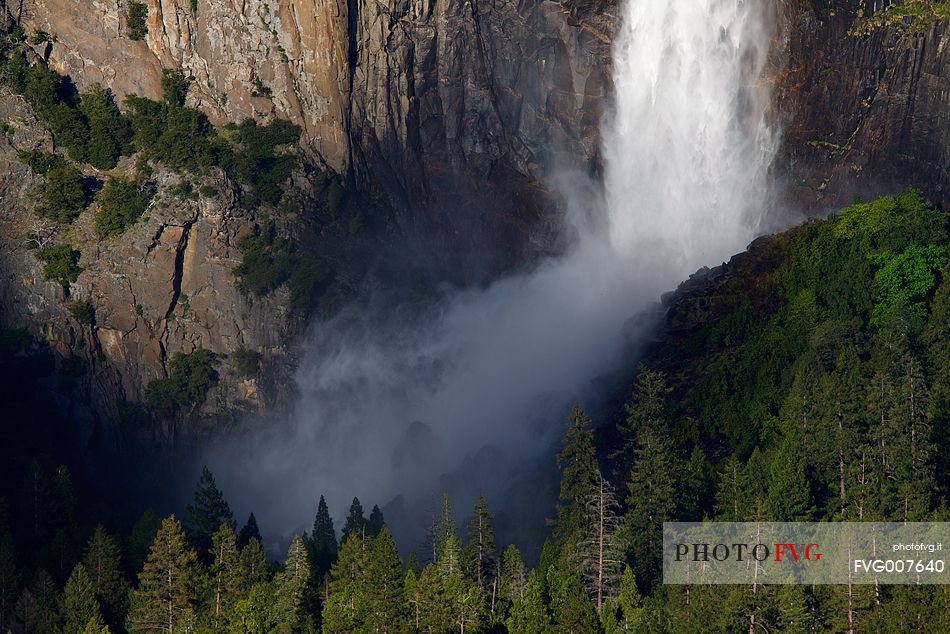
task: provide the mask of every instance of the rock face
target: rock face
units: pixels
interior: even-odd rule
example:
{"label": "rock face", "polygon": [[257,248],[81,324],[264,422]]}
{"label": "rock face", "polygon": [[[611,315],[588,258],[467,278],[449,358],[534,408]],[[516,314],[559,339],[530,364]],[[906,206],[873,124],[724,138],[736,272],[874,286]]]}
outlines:
{"label": "rock face", "polygon": [[489,274],[519,261],[529,243],[529,228],[553,206],[543,178],[556,169],[593,169],[599,146],[597,127],[609,88],[610,41],[615,23],[607,0],[492,2],[481,0],[387,0],[379,3],[360,0],[223,0],[149,0],[148,32],[143,42],[127,38],[127,2],[38,0],[31,4],[28,27],[56,35],[46,52],[51,65],[84,87],[98,81],[121,97],[130,92],[159,97],[162,67],[180,68],[195,78],[189,100],[219,121],[276,115],[303,125],[310,148],[333,168],[384,190],[408,232],[449,237],[456,244],[443,252],[469,255],[468,268],[478,259]]}
{"label": "rock face", "polygon": [[[59,71],[70,75],[81,88],[100,82],[118,95],[160,96],[162,68],[179,68],[194,79],[188,100],[218,122],[278,116],[301,124],[309,157],[344,174],[348,183],[383,193],[395,211],[402,257],[416,246],[408,239],[423,235],[420,259],[465,283],[483,281],[538,254],[558,249],[556,175],[563,170],[599,172],[599,123],[611,95],[610,52],[621,9],[617,0],[520,1],[435,0],[148,0],[148,32],[141,42],[128,38],[128,0],[31,0],[24,18],[27,33],[46,30],[54,40],[34,47]],[[80,246],[83,271],[71,294],[96,306],[94,329],[73,320],[60,286],[42,279],[40,263],[26,250],[24,235],[42,230],[28,208],[35,177],[16,158],[17,150],[52,146],[21,99],[3,95],[0,110],[13,131],[0,140],[0,200],[5,221],[0,229],[0,322],[32,325],[66,357],[79,354],[92,363],[89,390],[135,401],[148,380],[167,374],[169,354],[205,347],[223,356],[244,346],[281,359],[293,326],[279,297],[251,303],[235,289],[231,272],[239,257],[235,240],[255,222],[221,182],[214,197],[176,198],[169,192],[178,177],[161,174],[162,198],[129,233],[102,243],[93,235],[90,210],[68,232],[57,237]],[[785,137],[773,170],[796,206],[815,214],[849,201],[854,192],[867,196],[913,184],[944,205],[950,205],[950,27],[946,21],[875,21],[868,18],[888,0],[774,0],[778,26],[769,75]],[[259,386],[232,376],[218,401],[259,405]]]}
{"label": "rock face", "polygon": [[[29,328],[48,342],[61,360],[78,359],[86,370],[81,380],[97,410],[114,417],[121,402],[140,402],[149,381],[167,376],[173,353],[205,348],[218,354],[222,384],[206,403],[206,412],[256,408],[263,405],[256,383],[236,374],[227,356],[240,348],[255,350],[274,366],[284,358],[293,320],[288,317],[281,294],[253,301],[237,291],[232,272],[242,256],[236,244],[240,236],[252,230],[256,218],[240,207],[226,180],[208,181],[202,195],[177,193],[182,177],[165,171],[152,175],[159,189],[146,214],[122,235],[101,241],[94,229],[95,204],[66,229],[38,217],[31,211],[31,189],[41,180],[17,159],[19,150],[52,149],[51,140],[21,96],[0,95],[0,117],[13,123],[11,131],[0,137],[0,200],[3,215],[0,230],[0,326]],[[83,270],[67,292],[58,282],[43,279],[42,264],[28,240],[31,235],[41,244],[67,244],[80,253],[79,265]],[[86,301],[94,308],[94,323],[84,325],[69,312],[72,301]],[[130,170],[131,159],[124,159],[113,173]],[[87,167],[89,176],[105,178]]]}
{"label": "rock face", "polygon": [[950,20],[925,18],[874,19],[874,13],[895,2],[862,0],[792,0],[782,4],[783,36],[780,59],[785,71],[779,75],[776,104],[784,124],[785,143],[776,163],[776,173],[782,178],[794,203],[814,213],[848,203],[857,193],[866,198],[912,186],[919,187],[937,203],[950,207]]}
{"label": "rock face", "polygon": [[[551,175],[562,169],[598,169],[598,124],[610,92],[610,44],[621,13],[617,0],[489,2],[482,0],[214,0],[148,0],[148,32],[143,42],[128,39],[126,0],[36,0],[29,5],[27,29],[41,29],[57,36],[46,52],[54,67],[71,75],[81,86],[100,81],[117,92],[159,96],[161,68],[178,67],[195,78],[191,100],[217,120],[278,115],[304,126],[309,147],[332,168],[383,189],[399,213],[396,217],[409,234],[433,234],[453,247],[429,254],[454,253],[470,268],[485,267],[487,276],[551,246],[544,219],[558,208]],[[874,23],[870,16],[893,3],[889,0],[773,0],[779,20],[772,75],[785,141],[774,170],[795,203],[815,214],[844,202],[857,191],[870,195],[913,183],[938,201],[947,202],[950,159],[948,28],[946,20],[911,24],[896,20]]]}

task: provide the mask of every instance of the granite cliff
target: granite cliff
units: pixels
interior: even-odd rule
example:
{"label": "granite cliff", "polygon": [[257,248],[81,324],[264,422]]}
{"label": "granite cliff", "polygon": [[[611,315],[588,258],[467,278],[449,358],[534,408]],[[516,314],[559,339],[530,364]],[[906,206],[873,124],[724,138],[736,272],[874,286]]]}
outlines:
{"label": "granite cliff", "polygon": [[[563,170],[599,173],[599,123],[611,95],[610,52],[620,10],[615,0],[488,2],[476,0],[312,0],[147,0],[144,38],[131,39],[128,1],[33,0],[20,16],[26,35],[43,32],[31,50],[82,88],[102,83],[121,101],[127,95],[161,96],[163,68],[179,69],[192,80],[187,102],[216,122],[286,118],[303,128],[299,152],[308,166],[339,172],[348,188],[385,199],[393,212],[377,236],[380,245],[412,244],[420,259],[457,283],[478,283],[560,247],[557,216],[562,207],[553,178]],[[68,299],[59,285],[42,279],[40,263],[27,251],[24,235],[37,232],[29,195],[38,178],[16,158],[23,149],[52,148],[52,140],[22,99],[3,90],[0,108],[9,128],[0,145],[4,223],[0,235],[3,327],[24,327],[48,341],[63,360],[78,355],[91,367],[83,388],[108,413],[121,401],[138,402],[148,381],[168,375],[169,355],[205,347],[225,358],[240,348],[256,350],[277,372],[289,370],[291,341],[303,324],[291,315],[284,290],[253,301],[237,290],[232,270],[240,258],[237,241],[259,224],[260,217],[239,205],[226,178],[212,182],[214,195],[175,196],[181,177],[166,169],[155,176],[160,193],[145,219],[116,241],[98,241],[88,212],[69,231],[67,238],[80,249],[82,272]],[[950,27],[944,14],[902,16],[885,0],[775,0],[777,28],[768,80],[774,84],[775,112],[785,136],[773,170],[791,206],[815,215],[862,195],[915,185],[944,207],[950,202]],[[217,388],[204,411],[260,407],[266,402],[256,381],[234,376]],[[85,326],[69,315],[68,302],[78,297],[95,306],[95,324]],[[295,174],[293,189],[310,189],[312,169]],[[281,221],[284,232],[295,232],[292,213]]]}

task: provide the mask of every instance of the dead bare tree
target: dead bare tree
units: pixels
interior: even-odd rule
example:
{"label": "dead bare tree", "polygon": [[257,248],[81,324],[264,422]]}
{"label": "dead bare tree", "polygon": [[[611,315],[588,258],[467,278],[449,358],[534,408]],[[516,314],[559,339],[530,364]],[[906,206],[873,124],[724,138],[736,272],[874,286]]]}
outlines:
{"label": "dead bare tree", "polygon": [[623,555],[618,536],[618,530],[621,520],[618,511],[620,507],[610,483],[598,472],[597,481],[587,499],[586,504],[590,525],[586,538],[578,550],[579,563],[590,593],[599,612],[606,600],[614,598],[618,589],[623,567]]}

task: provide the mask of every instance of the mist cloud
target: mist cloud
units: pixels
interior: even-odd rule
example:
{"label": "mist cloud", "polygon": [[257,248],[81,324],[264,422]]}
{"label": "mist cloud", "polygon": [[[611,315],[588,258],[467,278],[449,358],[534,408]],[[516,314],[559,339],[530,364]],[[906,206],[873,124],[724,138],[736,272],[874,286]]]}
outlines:
{"label": "mist cloud", "polygon": [[568,403],[585,398],[597,377],[616,368],[631,337],[629,318],[653,307],[659,295],[703,264],[715,265],[742,248],[755,236],[767,205],[768,170],[777,140],[767,121],[768,93],[759,83],[770,35],[768,14],[756,2],[673,0],[661,3],[629,2],[615,51],[616,106],[603,125],[605,181],[599,184],[570,171],[552,178],[571,209],[568,219],[576,238],[564,256],[540,262],[534,269],[498,280],[486,289],[449,290],[426,303],[398,303],[379,291],[325,323],[313,324],[296,379],[300,397],[288,419],[260,422],[254,432],[217,448],[210,460],[239,508],[253,509],[264,526],[288,533],[308,527],[318,495],[325,494],[338,520],[354,494],[368,507],[396,500],[390,508],[407,516],[418,515],[438,489],[484,490],[495,510],[517,514],[507,503],[527,504],[523,485],[554,459],[549,452],[561,433]]}

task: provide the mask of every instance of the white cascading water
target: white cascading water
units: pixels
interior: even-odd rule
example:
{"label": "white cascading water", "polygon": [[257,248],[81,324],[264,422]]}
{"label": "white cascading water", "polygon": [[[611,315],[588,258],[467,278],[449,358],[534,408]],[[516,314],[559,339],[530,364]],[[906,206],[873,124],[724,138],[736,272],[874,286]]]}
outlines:
{"label": "white cascading water", "polygon": [[775,133],[768,122],[769,94],[761,82],[771,34],[768,3],[760,0],[627,0],[622,29],[614,50],[616,110],[604,129],[605,181],[613,244],[622,251],[659,249],[668,256],[669,269],[662,279],[669,285],[703,264],[713,264],[744,247],[756,233],[766,207],[767,173],[775,151]]}
{"label": "white cascading water", "polygon": [[[528,273],[503,279],[485,289],[453,293],[424,315],[363,306],[316,325],[297,378],[301,397],[290,422],[272,421],[250,437],[227,443],[208,458],[242,511],[254,510],[265,526],[287,532],[306,526],[317,495],[325,494],[337,517],[355,494],[366,504],[385,503],[399,493],[422,495],[443,485],[438,476],[466,464],[472,487],[485,490],[494,505],[521,464],[558,438],[568,402],[583,397],[593,378],[616,367],[624,343],[624,323],[700,266],[717,264],[743,248],[754,237],[766,203],[767,175],[775,140],[767,121],[768,95],[760,81],[771,34],[763,2],[752,0],[628,0],[614,54],[615,108],[604,124],[605,202],[590,194],[596,187],[562,189],[566,198],[587,210],[574,213],[579,237],[571,252]],[[593,213],[599,222],[580,222]]]}

